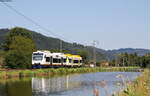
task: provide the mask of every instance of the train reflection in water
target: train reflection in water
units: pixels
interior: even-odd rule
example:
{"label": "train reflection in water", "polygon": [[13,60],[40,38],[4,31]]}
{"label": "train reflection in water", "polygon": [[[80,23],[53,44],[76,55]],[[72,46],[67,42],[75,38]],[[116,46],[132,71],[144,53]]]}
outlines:
{"label": "train reflection in water", "polygon": [[63,92],[67,90],[70,90],[74,88],[79,88],[81,87],[81,83],[79,79],[80,77],[80,75],[76,75],[78,74],[74,75],[69,76],[71,75],[69,75],[60,77],[48,78],[32,78],[32,87],[33,95],[38,96],[36,95],[44,96],[50,94],[55,94],[59,93],[59,95],[62,91]]}

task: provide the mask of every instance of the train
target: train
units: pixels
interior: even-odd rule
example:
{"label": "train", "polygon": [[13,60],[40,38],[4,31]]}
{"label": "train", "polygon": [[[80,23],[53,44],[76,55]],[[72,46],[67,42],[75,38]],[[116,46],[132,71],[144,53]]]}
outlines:
{"label": "train", "polygon": [[45,50],[39,50],[37,51],[32,53],[32,68],[40,68],[55,67],[81,67],[83,63],[82,61],[83,61],[81,56],[79,55],[68,54],[60,53],[53,53],[49,51]]}

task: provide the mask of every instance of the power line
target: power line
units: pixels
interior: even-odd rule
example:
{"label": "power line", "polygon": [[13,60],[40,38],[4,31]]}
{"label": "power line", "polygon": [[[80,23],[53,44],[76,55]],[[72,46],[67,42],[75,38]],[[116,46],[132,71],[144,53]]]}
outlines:
{"label": "power line", "polygon": [[71,40],[65,38],[51,31],[45,27],[41,25],[32,19],[27,16],[26,17],[23,13],[19,12],[19,11],[8,4],[4,2],[2,2],[6,7],[13,11],[17,14],[23,17],[23,18],[37,26],[43,30],[50,33],[54,36],[59,37],[57,38],[61,38],[67,41],[69,40],[70,42]]}

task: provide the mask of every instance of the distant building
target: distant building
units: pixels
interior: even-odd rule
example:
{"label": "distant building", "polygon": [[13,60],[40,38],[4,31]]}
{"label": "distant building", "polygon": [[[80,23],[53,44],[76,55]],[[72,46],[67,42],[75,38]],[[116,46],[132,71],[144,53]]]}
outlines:
{"label": "distant building", "polygon": [[89,66],[93,68],[94,66],[94,64],[90,64]]}
{"label": "distant building", "polygon": [[100,66],[107,67],[109,66],[109,62],[105,61],[102,61],[100,65]]}

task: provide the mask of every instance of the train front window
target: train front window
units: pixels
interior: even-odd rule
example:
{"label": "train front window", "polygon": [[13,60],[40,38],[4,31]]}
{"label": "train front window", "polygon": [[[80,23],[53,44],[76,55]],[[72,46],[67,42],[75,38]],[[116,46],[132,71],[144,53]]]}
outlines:
{"label": "train front window", "polygon": [[43,58],[43,56],[33,56],[33,60],[37,61],[41,61]]}
{"label": "train front window", "polygon": [[43,57],[43,53],[34,53],[33,56],[33,60],[38,61],[42,61]]}

